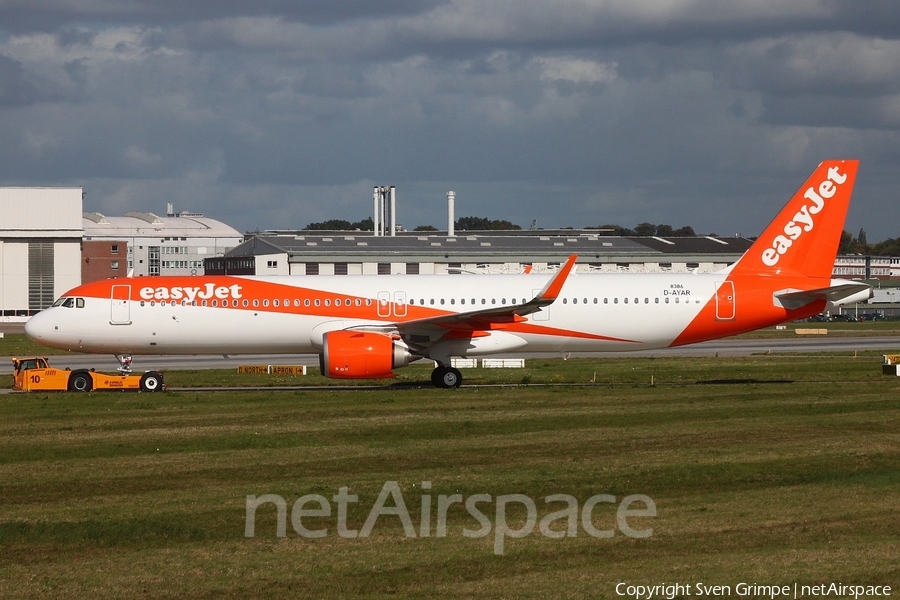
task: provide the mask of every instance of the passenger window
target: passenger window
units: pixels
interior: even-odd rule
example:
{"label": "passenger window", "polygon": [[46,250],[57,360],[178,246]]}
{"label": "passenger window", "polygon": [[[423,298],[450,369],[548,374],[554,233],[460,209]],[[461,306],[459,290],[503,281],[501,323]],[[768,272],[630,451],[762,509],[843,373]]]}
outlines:
{"label": "passenger window", "polygon": [[263,301],[263,305],[264,307],[268,307],[269,305],[269,301],[268,299],[264,299]]}
{"label": "passenger window", "polygon": [[305,299],[304,302],[304,306],[310,306],[310,301],[309,299]]}

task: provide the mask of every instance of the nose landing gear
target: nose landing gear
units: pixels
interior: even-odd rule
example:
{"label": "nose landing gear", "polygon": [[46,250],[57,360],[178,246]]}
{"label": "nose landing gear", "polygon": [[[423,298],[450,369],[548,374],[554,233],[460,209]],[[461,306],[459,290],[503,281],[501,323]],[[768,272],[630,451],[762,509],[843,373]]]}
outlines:
{"label": "nose landing gear", "polygon": [[129,354],[115,354],[116,358],[121,366],[117,370],[124,375],[130,374],[132,370],[131,366],[132,364],[132,356]]}

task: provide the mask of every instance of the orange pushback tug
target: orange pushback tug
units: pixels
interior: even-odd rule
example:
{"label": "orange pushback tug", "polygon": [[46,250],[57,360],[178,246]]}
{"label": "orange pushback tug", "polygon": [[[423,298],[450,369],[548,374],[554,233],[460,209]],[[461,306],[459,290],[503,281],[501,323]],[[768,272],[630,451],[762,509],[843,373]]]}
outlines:
{"label": "orange pushback tug", "polygon": [[150,392],[164,390],[164,381],[161,373],[154,371],[148,371],[141,375],[130,375],[126,374],[110,375],[85,369],[72,370],[51,368],[46,358],[40,357],[30,357],[26,358],[11,358],[14,365],[14,390],[31,391],[71,391],[88,392],[92,390],[136,390]]}

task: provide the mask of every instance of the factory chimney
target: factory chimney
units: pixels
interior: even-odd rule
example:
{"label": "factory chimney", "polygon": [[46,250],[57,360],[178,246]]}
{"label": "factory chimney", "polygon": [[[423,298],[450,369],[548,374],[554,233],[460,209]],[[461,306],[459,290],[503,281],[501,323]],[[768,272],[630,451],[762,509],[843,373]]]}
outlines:
{"label": "factory chimney", "polygon": [[380,215],[381,211],[380,200],[381,199],[380,188],[376,185],[373,189],[373,222],[374,236],[379,236]]}
{"label": "factory chimney", "polygon": [[396,201],[395,186],[390,186],[389,190],[390,196],[390,236],[393,237],[396,235]]}
{"label": "factory chimney", "polygon": [[448,211],[448,237],[451,237],[455,235],[455,206],[454,208],[455,200],[455,191],[447,191]]}

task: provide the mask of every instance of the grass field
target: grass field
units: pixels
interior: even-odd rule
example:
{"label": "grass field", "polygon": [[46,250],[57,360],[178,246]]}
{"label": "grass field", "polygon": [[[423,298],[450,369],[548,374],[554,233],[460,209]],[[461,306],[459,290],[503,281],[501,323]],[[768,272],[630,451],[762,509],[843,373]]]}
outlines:
{"label": "grass field", "polygon": [[[52,394],[0,395],[0,595],[7,597],[375,597],[618,598],[616,584],[857,584],[900,585],[900,399],[900,378],[881,376],[879,355],[805,357],[772,356],[732,359],[626,359],[532,360],[526,370],[501,374],[466,373],[467,382],[493,378],[533,384],[442,390],[401,385],[374,390]],[[447,509],[446,536],[436,536],[438,496],[491,495],[479,508],[493,522],[499,495],[522,494],[534,500],[539,521],[566,506],[543,501],[552,494],[570,494],[581,507],[597,493],[615,496],[615,503],[597,503],[589,525],[616,533],[610,538],[592,537],[577,517],[574,537],[548,537],[536,526],[527,537],[505,539],[503,555],[495,552],[496,526],[483,538],[463,534],[483,527],[461,503]],[[338,536],[335,497],[343,487],[360,498],[348,508],[347,528],[361,530],[386,482],[397,482],[417,536],[408,538],[398,515],[381,514],[367,538]],[[292,503],[310,493],[331,501],[331,516],[302,518],[303,527],[328,530],[324,538],[301,537],[291,524]],[[628,526],[653,533],[644,539],[625,536],[615,520],[618,502],[636,493],[653,500],[657,516],[630,516]],[[287,506],[286,536],[276,537],[276,508],[270,503],[257,509],[254,538],[245,537],[247,496],[281,495]],[[505,513],[510,530],[527,526],[525,505],[510,502]],[[428,537],[420,536],[422,496],[430,499]],[[200,377],[186,371],[166,374],[172,385]],[[584,386],[535,385],[592,380],[599,384]],[[556,517],[550,529],[565,532],[569,520]],[[213,372],[204,376],[230,382],[234,374]]]}

